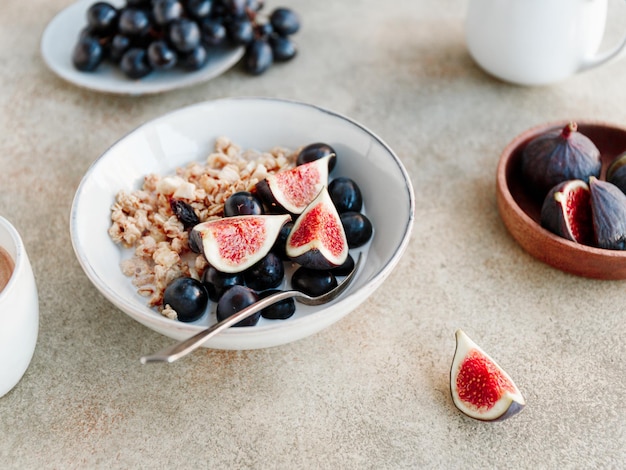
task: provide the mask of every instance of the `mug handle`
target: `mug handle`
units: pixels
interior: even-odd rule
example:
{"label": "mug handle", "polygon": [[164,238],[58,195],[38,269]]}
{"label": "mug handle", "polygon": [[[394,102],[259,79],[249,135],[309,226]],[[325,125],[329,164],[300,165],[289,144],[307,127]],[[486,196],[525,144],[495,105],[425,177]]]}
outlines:
{"label": "mug handle", "polygon": [[596,55],[588,59],[584,60],[580,67],[579,71],[587,70],[593,68],[610,61],[618,57],[626,48],[626,34],[617,46],[602,53]]}

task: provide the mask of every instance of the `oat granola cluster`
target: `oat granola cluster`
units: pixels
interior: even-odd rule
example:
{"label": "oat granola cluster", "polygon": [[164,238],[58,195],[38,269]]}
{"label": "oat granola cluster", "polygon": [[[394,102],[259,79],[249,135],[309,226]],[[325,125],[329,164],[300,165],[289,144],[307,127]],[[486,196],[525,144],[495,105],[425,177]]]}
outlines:
{"label": "oat granola cluster", "polygon": [[182,200],[192,207],[201,222],[223,216],[223,206],[227,198],[234,192],[251,190],[255,184],[270,174],[295,166],[296,153],[277,147],[267,152],[245,151],[225,137],[221,137],[216,140],[213,153],[209,155],[204,163],[193,162],[176,170],[175,174],[166,176],[151,174],[146,176],[141,189],[130,192],[123,190],[119,192],[111,209],[111,224],[109,234],[113,241],[126,248],[134,249],[133,255],[120,263],[123,273],[130,277],[139,294],[147,298],[149,306],[158,308],[166,317],[176,314],[162,308],[163,292],[171,281],[182,276],[189,276],[200,280],[207,263],[203,256],[191,252],[188,245],[188,233],[172,211],[170,203],[172,199]]}

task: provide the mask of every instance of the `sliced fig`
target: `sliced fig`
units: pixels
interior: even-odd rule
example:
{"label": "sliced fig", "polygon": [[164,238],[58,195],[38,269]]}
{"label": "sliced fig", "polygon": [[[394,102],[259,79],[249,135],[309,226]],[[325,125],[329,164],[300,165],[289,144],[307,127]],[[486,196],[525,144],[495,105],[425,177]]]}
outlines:
{"label": "sliced fig", "polygon": [[587,245],[593,245],[594,243],[589,186],[584,181],[576,179],[560,183],[550,190],[543,203],[541,210],[541,225],[553,233],[571,241]]}
{"label": "sliced fig", "polygon": [[286,242],[286,255],[301,266],[313,269],[327,269],[342,265],[348,256],[349,248],[340,217],[325,187],[323,187],[316,198],[312,201],[296,220]]}
{"label": "sliced fig", "polygon": [[614,250],[622,250],[626,249],[626,195],[615,185],[606,181],[602,181],[595,178],[590,179],[591,206],[593,225],[597,247]]}
{"label": "sliced fig", "polygon": [[276,240],[283,224],[290,220],[291,216],[286,214],[278,215],[245,215],[221,218],[201,223],[195,226],[190,233],[190,243],[200,248],[209,264],[219,271],[226,273],[234,273],[244,271],[262,259],[269,252]]}
{"label": "sliced fig", "polygon": [[536,137],[525,146],[522,153],[522,175],[535,193],[542,197],[553,187],[561,182],[573,179],[580,179],[587,182],[590,176],[600,177],[601,163],[600,152],[594,143],[587,137],[579,132],[576,122],[568,123],[562,130],[550,131]]}
{"label": "sliced fig", "polygon": [[335,155],[329,155],[324,157],[269,176],[255,185],[255,191],[265,204],[274,210],[281,209],[292,214],[300,214],[319,193],[321,189],[327,185],[329,169],[329,159]]}
{"label": "sliced fig", "polygon": [[460,411],[470,417],[484,421],[500,421],[508,418],[522,410],[525,405],[525,399],[508,374],[461,330],[456,330],[456,348],[450,374],[450,386],[452,398],[455,405]]}

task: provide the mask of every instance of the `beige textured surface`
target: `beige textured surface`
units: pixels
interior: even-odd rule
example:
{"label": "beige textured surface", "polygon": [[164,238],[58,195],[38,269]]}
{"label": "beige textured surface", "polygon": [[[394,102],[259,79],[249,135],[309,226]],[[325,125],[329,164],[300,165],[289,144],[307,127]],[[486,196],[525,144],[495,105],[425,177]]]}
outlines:
{"label": "beige textured surface", "polygon": [[[491,79],[475,66],[466,52],[463,36],[464,0],[415,0],[330,2],[285,1],[302,15],[304,27],[297,37],[301,52],[295,61],[255,78],[234,69],[209,83],[160,96],[129,98],[98,95],[66,84],[46,69],[39,55],[39,39],[47,22],[70,0],[3,0],[0,27],[0,213],[15,223],[25,239],[39,287],[41,311],[40,335],[33,362],[18,387],[0,400],[0,468],[624,468],[626,464],[626,345],[626,282],[593,281],[566,275],[532,259],[519,248],[503,227],[495,207],[495,170],[500,151],[515,135],[535,124],[556,119],[587,118],[626,124],[626,60],[549,87],[520,89]],[[138,357],[171,342],[134,322],[107,302],[88,281],[74,257],[68,231],[68,216],[74,191],[89,165],[112,143],[144,121],[200,100],[239,95],[277,96],[311,102],[349,115],[378,133],[402,158],[414,182],[417,202],[416,225],[406,256],[378,292],[359,309],[328,330],[294,344],[266,350],[243,352],[202,351],[171,366],[141,366]],[[486,424],[464,417],[453,406],[448,393],[448,369],[454,349],[454,330],[461,327],[508,370],[528,399],[524,412],[505,423]],[[613,0],[614,20],[626,25],[626,5]],[[610,31],[618,37],[619,24]],[[268,9],[279,4],[268,0]]]}

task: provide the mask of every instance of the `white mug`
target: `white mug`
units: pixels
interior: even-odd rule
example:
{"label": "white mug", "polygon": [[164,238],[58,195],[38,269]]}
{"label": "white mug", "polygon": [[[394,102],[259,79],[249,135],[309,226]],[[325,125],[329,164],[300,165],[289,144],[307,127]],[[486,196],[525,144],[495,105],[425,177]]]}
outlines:
{"label": "white mug", "polygon": [[12,224],[4,218],[0,216],[0,246],[4,250],[3,261],[5,271],[7,265],[6,254],[10,259],[13,267],[7,283],[0,292],[0,397],[6,394],[21,380],[31,361],[37,341],[39,325],[39,305],[36,284],[30,262],[20,235]]}
{"label": "white mug", "polygon": [[466,18],[466,39],[469,52],[475,61],[487,72],[505,81],[523,85],[543,85],[558,82],[576,73],[600,65],[619,55],[626,45],[626,36],[617,46],[602,53],[597,53],[604,35],[609,0],[469,0]]}

